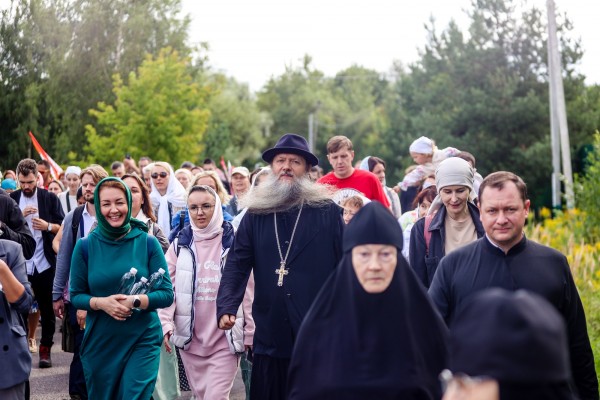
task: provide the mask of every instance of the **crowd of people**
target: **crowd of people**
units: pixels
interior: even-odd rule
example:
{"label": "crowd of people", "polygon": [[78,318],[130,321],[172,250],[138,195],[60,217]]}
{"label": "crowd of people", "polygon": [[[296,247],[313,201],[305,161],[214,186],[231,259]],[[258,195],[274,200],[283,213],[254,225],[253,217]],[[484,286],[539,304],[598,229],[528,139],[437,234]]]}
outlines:
{"label": "crowd of people", "polygon": [[[191,390],[194,400],[228,399],[239,368],[248,399],[479,399],[486,400],[599,399],[598,383],[585,314],[565,255],[527,239],[523,231],[531,206],[524,180],[510,171],[497,171],[484,178],[476,172],[474,155],[451,147],[439,150],[430,138],[418,137],[407,150],[415,163],[397,185],[387,186],[385,161],[376,155],[356,159],[351,139],[336,135],[327,142],[327,158],[332,172],[326,173],[302,136],[287,133],[261,155],[265,165],[251,171],[242,165],[223,172],[208,158],[200,166],[186,161],[178,167],[144,156],[136,162],[129,155],[105,169],[101,165],[68,166],[62,175],[53,178],[49,162],[24,159],[2,175],[0,204],[0,340],[4,354],[0,361],[5,371],[0,378],[0,399],[28,399],[33,389],[28,382],[34,353],[39,355],[38,368],[52,368],[52,347],[58,318],[62,331],[62,349],[73,354],[67,386],[71,399],[176,399],[183,390]],[[39,346],[36,330],[41,322]]]}

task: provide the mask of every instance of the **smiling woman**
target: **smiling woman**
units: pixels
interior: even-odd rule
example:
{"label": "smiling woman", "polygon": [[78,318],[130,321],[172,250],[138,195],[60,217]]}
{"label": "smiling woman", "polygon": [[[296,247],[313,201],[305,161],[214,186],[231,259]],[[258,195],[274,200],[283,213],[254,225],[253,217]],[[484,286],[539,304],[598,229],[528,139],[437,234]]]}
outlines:
{"label": "smiling woman", "polygon": [[436,186],[439,191],[430,208],[428,216],[417,221],[410,232],[409,261],[411,266],[425,287],[429,287],[431,283],[440,260],[448,253],[476,240],[484,235],[484,230],[479,217],[479,212],[473,201],[475,196],[473,191],[474,171],[468,162],[458,157],[451,157],[441,162],[435,171]]}
{"label": "smiling woman", "polygon": [[101,211],[102,215],[113,228],[118,228],[122,226],[126,217],[129,218],[131,214],[126,199],[126,193],[122,184],[115,182],[108,182],[100,188],[100,195],[99,193]]}
{"label": "smiling woman", "polygon": [[[94,193],[94,203],[98,225],[87,237],[79,240],[75,247],[71,263],[70,290],[72,304],[78,309],[87,311],[86,328],[81,349],[81,356],[89,397],[96,399],[121,399],[150,398],[153,392],[158,369],[160,348],[162,341],[159,320],[155,309],[171,305],[173,299],[173,292],[170,280],[167,276],[159,285],[146,294],[134,295],[117,293],[121,277],[132,267],[136,268],[140,276],[149,277],[161,269],[168,269],[159,241],[147,234],[148,228],[143,222],[131,218],[132,206],[132,196],[127,186],[119,178],[109,177],[99,182]],[[145,312],[133,312],[135,308],[141,309]]]}

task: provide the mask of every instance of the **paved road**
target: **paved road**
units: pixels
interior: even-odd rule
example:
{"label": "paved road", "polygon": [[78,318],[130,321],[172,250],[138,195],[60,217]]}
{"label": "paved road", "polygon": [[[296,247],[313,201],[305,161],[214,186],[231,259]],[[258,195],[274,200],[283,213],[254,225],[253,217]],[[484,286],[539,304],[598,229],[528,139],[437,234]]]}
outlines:
{"label": "paved road", "polygon": [[[52,356],[53,368],[43,369],[38,368],[39,354],[33,354],[33,361],[32,370],[30,378],[31,390],[31,400],[58,400],[69,399],[68,390],[68,381],[69,367],[73,356],[69,353],[65,353],[60,349],[61,335],[58,331],[59,322],[57,325],[57,331],[54,337],[55,344],[52,349]],[[245,400],[245,395],[244,387],[239,370],[230,396],[230,400]],[[184,392],[177,400],[184,400],[191,399],[191,392]],[[38,345],[41,334],[39,326],[37,332]]]}

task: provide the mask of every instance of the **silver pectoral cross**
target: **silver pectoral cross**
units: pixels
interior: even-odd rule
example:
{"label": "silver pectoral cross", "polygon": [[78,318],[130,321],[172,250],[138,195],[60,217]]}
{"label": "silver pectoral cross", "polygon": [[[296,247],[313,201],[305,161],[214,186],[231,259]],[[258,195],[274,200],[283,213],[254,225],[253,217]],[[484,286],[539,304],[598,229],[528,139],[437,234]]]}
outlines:
{"label": "silver pectoral cross", "polygon": [[278,279],[277,286],[281,287],[283,284],[283,280],[285,275],[288,275],[288,271],[290,270],[285,269],[285,261],[281,261],[280,266],[280,268],[275,270],[275,273],[279,275]]}

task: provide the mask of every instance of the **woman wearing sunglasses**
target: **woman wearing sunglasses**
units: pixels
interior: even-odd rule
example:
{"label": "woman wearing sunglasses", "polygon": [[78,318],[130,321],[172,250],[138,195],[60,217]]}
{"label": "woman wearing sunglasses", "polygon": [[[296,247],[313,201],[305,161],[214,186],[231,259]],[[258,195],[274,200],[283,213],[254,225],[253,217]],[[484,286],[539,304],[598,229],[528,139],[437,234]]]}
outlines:
{"label": "woman wearing sunglasses", "polygon": [[174,215],[185,208],[186,204],[186,190],[175,177],[172,167],[166,162],[157,161],[151,164],[151,191],[150,196],[154,212],[157,217],[157,223],[166,235],[171,231],[171,220]]}

